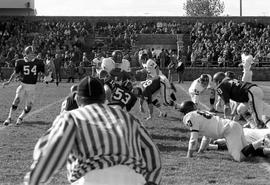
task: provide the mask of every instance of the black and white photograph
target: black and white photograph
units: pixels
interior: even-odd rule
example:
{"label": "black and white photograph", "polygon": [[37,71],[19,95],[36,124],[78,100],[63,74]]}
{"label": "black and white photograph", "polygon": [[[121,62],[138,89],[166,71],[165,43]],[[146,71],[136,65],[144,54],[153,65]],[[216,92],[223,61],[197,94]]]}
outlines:
{"label": "black and white photograph", "polygon": [[0,0],[0,185],[174,185],[270,185],[270,0],[147,0]]}

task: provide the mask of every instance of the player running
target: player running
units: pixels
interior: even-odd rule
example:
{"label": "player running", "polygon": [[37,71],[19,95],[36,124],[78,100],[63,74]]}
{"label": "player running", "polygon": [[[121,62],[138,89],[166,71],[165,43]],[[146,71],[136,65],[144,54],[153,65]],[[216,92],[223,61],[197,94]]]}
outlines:
{"label": "player running", "polygon": [[270,141],[268,136],[259,139],[249,144],[247,142],[241,125],[235,121],[218,117],[209,112],[197,109],[196,105],[191,101],[183,101],[179,106],[179,111],[184,114],[183,119],[183,123],[190,128],[191,133],[188,148],[187,157],[193,157],[193,154],[197,148],[199,135],[200,133],[204,136],[202,139],[198,153],[203,152],[208,145],[211,139],[216,139],[225,138],[228,150],[230,154],[234,160],[240,162],[251,155],[258,155],[263,154],[263,146],[270,146]]}
{"label": "player running", "polygon": [[195,79],[191,84],[190,89],[189,87],[189,92],[191,99],[197,106],[200,105],[200,97],[204,91],[205,92],[206,90],[210,90],[210,112],[216,112],[215,107],[214,109],[215,97],[215,91],[214,86],[211,75],[209,74],[202,74],[199,78]]}
{"label": "player running", "polygon": [[161,113],[163,112],[159,109],[161,105],[170,106],[174,106],[174,101],[175,103],[176,99],[175,95],[176,89],[172,83],[170,84],[167,80],[163,75],[158,75],[151,79],[145,80],[147,81],[140,82],[138,86],[134,87],[133,91],[135,95],[136,95],[140,98],[139,101],[140,102],[139,107],[141,112],[144,112],[143,105],[144,100],[146,100],[148,107],[149,111],[149,115],[147,119],[148,120],[152,119],[153,115],[153,107],[155,106],[160,112],[159,116],[166,116],[166,113]]}
{"label": "player running", "polygon": [[20,84],[16,91],[16,94],[9,112],[8,117],[4,122],[3,125],[7,126],[11,123],[12,113],[12,112],[16,110],[21,100],[22,101],[25,97],[26,103],[25,108],[19,116],[16,122],[16,126],[21,124],[23,119],[27,113],[29,113],[33,105],[35,94],[37,80],[38,74],[39,72],[44,73],[45,71],[44,63],[41,60],[37,59],[32,46],[27,46],[24,50],[25,57],[22,59],[17,60],[15,65],[15,69],[13,73],[8,81],[3,83],[3,87],[9,85],[11,81],[15,78],[20,75],[22,79]]}

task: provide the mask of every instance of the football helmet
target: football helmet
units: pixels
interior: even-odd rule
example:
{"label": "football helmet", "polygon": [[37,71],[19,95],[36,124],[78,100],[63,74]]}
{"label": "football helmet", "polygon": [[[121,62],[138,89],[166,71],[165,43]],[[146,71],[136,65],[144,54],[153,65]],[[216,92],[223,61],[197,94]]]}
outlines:
{"label": "football helmet", "polygon": [[32,60],[36,57],[35,53],[34,52],[34,48],[31,46],[27,46],[24,50],[23,55],[24,53],[25,58],[31,61]]}
{"label": "football helmet", "polygon": [[220,82],[221,84],[221,82],[226,76],[224,72],[219,72],[215,73],[213,77],[213,81],[218,85]]}
{"label": "football helmet", "polygon": [[194,102],[190,101],[191,100],[187,100],[185,101],[184,101],[179,105],[178,110],[184,114],[186,114],[197,109],[197,108]]}
{"label": "football helmet", "polygon": [[104,84],[106,80],[108,78],[109,78],[110,75],[109,74],[106,70],[102,70],[98,73],[98,77]]}
{"label": "football helmet", "polygon": [[122,82],[122,87],[128,91],[131,92],[133,88],[133,85],[131,81],[127,80]]}
{"label": "football helmet", "polygon": [[225,72],[226,77],[228,77],[230,79],[235,79],[235,73],[231,71],[226,71],[228,72]]}
{"label": "football helmet", "polygon": [[117,50],[113,51],[112,55],[112,59],[113,59],[115,63],[122,63],[123,55],[123,54],[120,50]]}

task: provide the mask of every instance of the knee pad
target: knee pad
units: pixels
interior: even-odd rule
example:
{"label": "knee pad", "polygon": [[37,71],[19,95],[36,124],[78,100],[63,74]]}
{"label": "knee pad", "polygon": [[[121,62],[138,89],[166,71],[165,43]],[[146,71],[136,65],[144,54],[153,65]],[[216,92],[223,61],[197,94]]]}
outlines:
{"label": "knee pad", "polygon": [[12,110],[16,110],[18,106],[16,105],[12,105]]}
{"label": "knee pad", "polygon": [[25,114],[26,113],[29,113],[31,109],[31,106],[26,106],[24,109]]}
{"label": "knee pad", "polygon": [[237,114],[240,115],[244,115],[248,113],[248,106],[242,103],[240,103],[237,108]]}

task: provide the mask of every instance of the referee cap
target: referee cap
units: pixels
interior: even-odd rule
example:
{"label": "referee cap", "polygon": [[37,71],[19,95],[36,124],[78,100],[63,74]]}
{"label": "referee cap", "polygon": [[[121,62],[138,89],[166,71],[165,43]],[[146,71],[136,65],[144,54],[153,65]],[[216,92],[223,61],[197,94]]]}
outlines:
{"label": "referee cap", "polygon": [[78,86],[78,92],[77,94],[78,96],[86,98],[90,100],[104,101],[105,99],[105,93],[103,83],[97,78],[89,76],[85,76],[79,83]]}
{"label": "referee cap", "polygon": [[71,93],[76,93],[78,88],[78,86],[79,85],[76,84],[72,85],[70,89]]}

